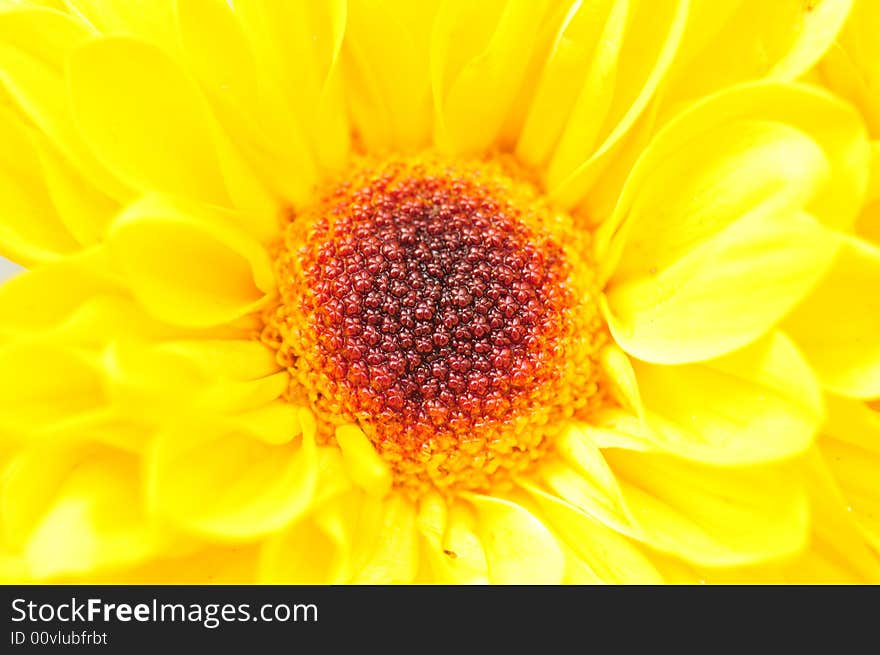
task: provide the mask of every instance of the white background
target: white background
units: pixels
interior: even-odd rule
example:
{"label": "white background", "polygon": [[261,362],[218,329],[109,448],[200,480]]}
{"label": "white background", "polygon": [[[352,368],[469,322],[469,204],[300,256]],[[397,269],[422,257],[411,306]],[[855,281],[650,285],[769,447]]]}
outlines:
{"label": "white background", "polygon": [[6,279],[22,268],[4,258],[0,255],[0,282]]}

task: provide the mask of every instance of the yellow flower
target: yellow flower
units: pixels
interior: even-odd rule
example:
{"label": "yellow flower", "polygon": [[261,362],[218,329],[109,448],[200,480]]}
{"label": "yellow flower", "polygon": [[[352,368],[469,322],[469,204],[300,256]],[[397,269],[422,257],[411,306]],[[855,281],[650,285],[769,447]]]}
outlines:
{"label": "yellow flower", "polygon": [[0,286],[0,578],[11,581],[417,583],[880,582],[880,428],[876,400],[880,395],[880,246],[877,241],[876,61],[859,35],[876,13],[871,2],[836,0],[602,0],[492,1],[62,0],[0,4],[0,245],[4,256],[30,269]]}

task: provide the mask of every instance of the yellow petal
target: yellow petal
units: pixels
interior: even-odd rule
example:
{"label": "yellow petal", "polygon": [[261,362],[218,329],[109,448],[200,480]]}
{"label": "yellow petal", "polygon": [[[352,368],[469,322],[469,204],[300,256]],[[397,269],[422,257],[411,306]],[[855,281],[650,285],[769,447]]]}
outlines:
{"label": "yellow petal", "polygon": [[109,584],[113,585],[128,584],[159,585],[204,584],[253,584],[256,578],[256,567],[258,559],[258,547],[251,545],[236,544],[230,545],[203,544],[195,552],[191,549],[184,554],[164,553],[139,565],[67,579],[63,577],[52,581],[61,584]]}
{"label": "yellow petal", "polygon": [[521,505],[504,499],[468,493],[467,499],[474,505],[477,516],[477,528],[486,554],[490,582],[497,584],[558,584],[562,580],[565,564],[563,552],[556,538],[540,520]]}
{"label": "yellow petal", "polygon": [[708,95],[719,89],[750,80],[768,78],[793,81],[810,69],[832,43],[846,20],[852,0],[824,0],[805,2],[801,0],[777,0],[773,2],[760,2],[753,0],[696,0],[692,6],[681,54],[671,72],[665,99],[670,112],[690,99]]}
{"label": "yellow petal", "polygon": [[78,124],[88,142],[106,165],[133,187],[143,191],[162,191],[227,206],[229,201],[216,153],[216,146],[209,127],[210,118],[202,100],[177,65],[159,50],[138,41],[117,37],[92,41],[77,49],[71,56],[69,67],[72,103]]}
{"label": "yellow petal", "polygon": [[880,579],[880,556],[859,530],[854,511],[847,508],[845,499],[836,488],[835,481],[818,449],[813,449],[805,459],[804,466],[810,497],[811,529],[810,540],[803,551],[780,561],[742,568],[703,570],[703,578],[709,583],[836,584],[876,584]]}
{"label": "yellow petal", "polygon": [[241,0],[234,5],[236,15],[241,21],[259,66],[276,86],[294,119],[307,137],[321,165],[330,169],[340,169],[348,156],[350,137],[344,103],[340,54],[346,19],[346,4],[338,0],[320,3],[307,2],[303,0]]}
{"label": "yellow petal", "polygon": [[43,449],[26,451],[14,460],[5,475],[2,489],[4,526],[7,536],[22,544],[31,575],[38,578],[68,574],[78,574],[135,563],[153,555],[159,544],[159,535],[149,523],[142,509],[139,462],[137,458],[106,447],[88,446],[79,450]]}
{"label": "yellow petal", "polygon": [[370,150],[411,149],[426,146],[430,139],[432,110],[429,79],[429,36],[439,2],[384,2],[380,0],[357,0],[349,3],[344,46],[345,61],[348,69],[346,76],[346,95],[352,111],[352,118]]}
{"label": "yellow petal", "polygon": [[279,398],[289,387],[289,375],[284,371],[259,377],[252,377],[257,370],[266,370],[275,363],[267,358],[262,346],[254,349],[258,354],[242,368],[219,361],[207,363],[198,356],[201,348],[184,348],[181,342],[151,344],[136,340],[119,341],[106,349],[102,361],[107,376],[108,394],[112,395],[114,406],[130,415],[152,423],[170,416],[175,422],[187,417],[197,421],[203,418],[216,419],[219,414],[226,416],[261,408]]}
{"label": "yellow petal", "polygon": [[87,353],[53,344],[36,342],[5,345],[0,351],[0,430],[19,435],[51,429],[84,413],[100,408],[107,403],[105,383],[97,359]]}
{"label": "yellow petal", "polygon": [[720,465],[749,465],[794,456],[803,452],[810,446],[823,418],[823,405],[820,389],[809,367],[795,348],[782,334],[777,333],[748,347],[721,358],[697,364],[674,366],[658,366],[637,362],[633,363],[645,409],[645,420],[649,430],[644,436],[644,448],[652,450],[665,451],[687,458]]}
{"label": "yellow petal", "polygon": [[614,3],[608,0],[599,2],[572,4],[558,28],[542,67],[517,145],[517,156],[531,166],[542,165],[551,156],[553,146],[559,139],[575,106],[581,86],[583,95],[589,97],[591,92],[605,91],[598,98],[592,97],[593,102],[600,101],[600,106],[584,131],[597,131],[612,100],[615,75],[616,57],[621,48],[630,2]]}
{"label": "yellow petal", "polygon": [[408,499],[399,494],[393,494],[382,500],[382,515],[378,522],[378,539],[366,562],[360,567],[353,579],[354,584],[406,584],[411,582],[416,574],[418,566],[418,533],[416,527],[416,510],[414,504]]}
{"label": "yellow petal", "polygon": [[249,340],[217,339],[201,339],[199,340],[181,340],[167,341],[158,346],[159,351],[177,354],[195,361],[207,377],[221,377],[239,380],[251,380],[261,378],[277,372],[281,369],[275,360],[273,351],[257,341]]}
{"label": "yellow petal", "polygon": [[37,143],[45,177],[45,183],[59,217],[66,227],[78,242],[85,245],[91,245],[101,242],[113,217],[119,210],[119,204],[88,181],[76,168],[69,164],[45,138],[40,138]]}
{"label": "yellow petal", "polygon": [[880,451],[861,448],[836,440],[831,439],[822,441],[821,448],[824,458],[835,477],[850,509],[875,548],[880,548],[880,490],[878,490],[877,480],[880,473]]}
{"label": "yellow petal", "polygon": [[255,62],[244,34],[229,4],[221,0],[176,0],[176,8],[182,44],[187,56],[187,63],[213,93],[222,96],[237,105],[258,97],[260,91]]}
{"label": "yellow petal", "polygon": [[76,13],[83,16],[103,34],[123,35],[137,37],[170,48],[176,43],[174,31],[174,0],[63,0]]}
{"label": "yellow petal", "polygon": [[880,495],[876,481],[880,471],[880,413],[858,401],[831,396],[829,400],[829,418],[825,434],[819,443],[819,449],[843,496],[842,501],[847,506],[851,516],[859,525],[876,548],[880,548]]}
{"label": "yellow petal", "polygon": [[620,532],[631,536],[635,533],[632,520],[617,479],[605,459],[603,452],[599,449],[592,429],[587,426],[572,425],[559,437],[558,446],[559,458],[549,458],[543,462],[539,470],[539,477],[555,494],[583,512]]}
{"label": "yellow petal", "polygon": [[268,254],[263,247],[229,221],[228,215],[204,208],[197,210],[203,215],[159,197],[148,197],[129,207],[116,221],[111,231],[108,244],[115,265],[123,272],[136,297],[157,317],[177,325],[199,327],[219,324],[255,311],[274,287],[274,278]]}
{"label": "yellow petal", "polygon": [[553,530],[561,536],[579,558],[595,575],[600,581],[610,584],[662,584],[661,576],[648,559],[626,538],[570,505],[549,494],[531,486],[526,489],[533,495]]}
{"label": "yellow petal", "polygon": [[[314,166],[304,135],[278,107],[277,95],[266,93],[266,80],[260,71],[241,24],[235,15],[230,4],[222,0],[177,0],[176,9],[181,45],[190,68],[198,79],[218,119],[231,139],[267,183],[288,200],[301,202],[314,180]],[[271,215],[271,208],[259,206],[270,200],[262,196],[259,187],[252,178],[248,189],[248,173],[240,169],[236,172],[227,170],[227,183],[238,182],[237,194],[244,197],[244,204]]]}
{"label": "yellow petal", "polygon": [[391,472],[387,462],[379,455],[369,440],[360,428],[353,424],[338,426],[335,433],[336,440],[342,452],[346,469],[353,482],[372,496],[381,497],[389,492],[392,482]]}
{"label": "yellow petal", "polygon": [[746,215],[665,267],[652,270],[655,257],[645,256],[645,269],[624,281],[612,280],[603,301],[603,308],[611,331],[619,345],[630,354],[649,362],[675,364],[698,361],[718,356],[750,343],[766,332],[809,291],[831,263],[837,244],[835,236],[807,215],[760,211]]}
{"label": "yellow petal", "polygon": [[[674,161],[683,167],[678,171],[681,175],[694,176],[697,182],[689,191],[723,191],[722,201],[713,204],[723,211],[722,224],[731,219],[731,210],[745,208],[735,203],[771,201],[805,209],[826,225],[840,229],[850,228],[861,209],[869,177],[870,147],[863,122],[852,106],[817,88],[801,85],[760,82],[728,89],[700,101],[665,126],[642,154],[627,180],[614,215],[602,229],[599,246],[600,254],[614,264],[620,252],[608,247],[608,238],[619,234],[621,224],[639,207],[646,209],[650,203],[644,190],[653,189],[654,210],[664,212],[667,204],[687,208],[693,202],[683,193],[669,194],[657,181]],[[742,178],[740,168],[733,166],[737,159],[754,173],[752,177]],[[723,184],[728,177],[737,184]],[[618,239],[615,247],[621,247],[624,240]],[[704,201],[707,206],[712,200],[711,196]]]}
{"label": "yellow petal", "polygon": [[880,48],[874,36],[880,28],[880,12],[875,2],[859,0],[854,3],[847,22],[835,43],[817,67],[821,81],[836,93],[843,96],[858,106],[868,124],[874,138],[880,137],[880,102],[877,91],[880,86]]}
{"label": "yellow petal", "polygon": [[75,123],[69,103],[65,68],[66,61],[73,51],[93,35],[86,23],[59,12],[23,7],[0,12],[0,79],[22,110],[50,139],[58,148],[91,182],[114,198],[124,201],[131,193],[100,164],[82,138]]}
{"label": "yellow petal", "polygon": [[441,150],[454,154],[471,154],[487,149],[498,137],[504,119],[525,75],[530,54],[535,44],[535,25],[539,23],[546,10],[547,3],[543,1],[501,0],[477,3],[456,0],[442,5],[431,36],[431,75],[435,112],[435,142]]}
{"label": "yellow petal", "polygon": [[71,344],[103,347],[110,338],[131,339],[164,339],[194,336],[234,339],[251,336],[252,328],[221,326],[212,330],[189,330],[164,323],[148,314],[115,277],[108,275],[99,252],[91,251],[76,257],[69,257],[21,274],[0,286],[0,337],[20,340],[44,339]]}
{"label": "yellow petal", "polygon": [[612,449],[605,451],[606,459],[620,482],[621,491],[637,529],[635,536],[657,550],[672,553],[688,561],[708,566],[733,566],[769,560],[797,553],[804,546],[809,530],[807,493],[802,478],[788,466],[752,467],[740,470],[708,467],[665,456]]}
{"label": "yellow petal", "polygon": [[600,363],[609,383],[609,390],[613,395],[618,404],[630,411],[638,414],[642,413],[642,403],[639,393],[638,382],[630,360],[624,352],[614,343],[604,347],[600,353]]}
{"label": "yellow petal", "polygon": [[148,486],[150,506],[187,530],[224,539],[248,539],[281,529],[309,509],[316,478],[316,453],[313,430],[306,430],[297,444],[270,445],[239,432],[207,426],[181,426],[158,437],[148,459]]}
{"label": "yellow petal", "polygon": [[485,553],[476,530],[475,519],[471,510],[461,501],[446,501],[437,493],[428,495],[419,500],[418,527],[424,542],[422,552],[430,572],[426,581],[442,584],[484,584],[488,582],[488,572]]}
{"label": "yellow petal", "polygon": [[[609,285],[610,326],[617,340],[628,352],[650,362],[679,363],[718,355],[750,342],[775,322],[811,288],[834,253],[837,241],[807,216],[804,211],[831,225],[848,224],[859,209],[840,198],[862,198],[867,180],[863,166],[869,153],[863,127],[847,108],[827,96],[804,87],[755,85],[723,93],[694,108],[663,130],[633,170],[615,214],[599,235],[599,251],[609,275],[617,264]],[[834,135],[814,120],[822,114],[846,133]],[[781,104],[785,97],[804,108],[803,116],[790,114]],[[768,109],[765,121],[748,118],[759,102]],[[754,288],[746,307],[732,286]],[[669,194],[669,182],[674,179],[679,193]]]}
{"label": "yellow petal", "polygon": [[[576,204],[589,192],[653,97],[673,60],[684,29],[688,3],[678,0],[665,0],[658,2],[614,3],[612,12],[591,58],[589,71],[549,162],[547,185],[553,198],[565,206]],[[627,15],[626,4],[631,5]]]}
{"label": "yellow petal", "polygon": [[353,485],[346,471],[340,449],[334,444],[318,447],[318,478],[314,498],[315,506],[352,490]]}
{"label": "yellow petal", "polygon": [[45,171],[34,143],[36,136],[8,109],[0,107],[0,140],[4,145],[0,160],[0,210],[2,217],[0,224],[0,254],[22,264],[31,265],[77,251],[80,245],[58,215],[44,177]]}
{"label": "yellow petal", "polygon": [[72,104],[79,127],[102,161],[133,187],[144,192],[164,192],[223,206],[236,205],[254,211],[254,230],[261,235],[269,233],[271,217],[265,215],[265,202],[256,182],[248,177],[247,167],[238,159],[215,123],[202,96],[179,66],[158,48],[124,37],[114,37],[94,40],[80,47],[71,55],[69,69]]}
{"label": "yellow petal", "polygon": [[839,394],[863,398],[880,396],[880,303],[876,291],[880,282],[880,248],[854,237],[843,237],[841,249],[829,273],[815,290],[785,321],[784,327],[803,351],[825,387]]}
{"label": "yellow petal", "polygon": [[277,535],[269,537],[261,549],[258,579],[261,583],[276,584],[343,584],[349,580],[350,574],[353,524],[356,524],[358,505],[354,497],[346,496],[320,506],[313,515],[302,520]]}
{"label": "yellow petal", "polygon": [[236,426],[243,432],[250,434],[254,438],[260,440],[270,445],[281,445],[289,442],[301,433],[300,418],[301,408],[285,401],[279,400],[255,409],[237,414],[230,418],[231,423]]}

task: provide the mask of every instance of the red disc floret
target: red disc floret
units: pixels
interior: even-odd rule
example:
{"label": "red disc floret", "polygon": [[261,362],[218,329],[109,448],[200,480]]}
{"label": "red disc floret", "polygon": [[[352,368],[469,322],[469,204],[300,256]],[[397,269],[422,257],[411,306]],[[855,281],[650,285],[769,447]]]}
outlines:
{"label": "red disc floret", "polygon": [[534,234],[524,223],[519,211],[477,180],[413,174],[402,177],[394,169],[375,179],[357,180],[338,189],[325,219],[313,231],[304,249],[302,263],[309,291],[303,298],[305,313],[311,318],[327,374],[338,384],[355,416],[381,423],[383,439],[405,440],[410,447],[420,447],[440,430],[467,431],[484,422],[505,421],[512,412],[528,409],[530,391],[553,377],[557,342],[573,299],[566,283],[569,271],[561,248],[549,238]]}

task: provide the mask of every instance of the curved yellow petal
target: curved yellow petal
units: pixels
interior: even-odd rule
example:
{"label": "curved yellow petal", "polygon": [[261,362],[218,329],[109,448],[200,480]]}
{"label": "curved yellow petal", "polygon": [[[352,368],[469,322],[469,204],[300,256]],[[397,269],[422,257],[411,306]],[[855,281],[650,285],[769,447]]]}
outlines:
{"label": "curved yellow petal", "polygon": [[814,448],[804,462],[810,498],[811,530],[810,538],[803,551],[778,561],[740,568],[700,569],[703,582],[718,584],[766,583],[774,584],[876,584],[880,579],[880,555],[864,537],[853,518],[855,512],[847,508],[845,500],[835,487],[835,481],[818,450]]}
{"label": "curved yellow petal", "polygon": [[347,14],[346,3],[339,0],[317,3],[300,0],[240,0],[234,3],[235,14],[240,20],[260,68],[274,84],[289,112],[305,135],[322,166],[334,170],[341,168],[347,159],[350,143],[350,136],[344,101],[340,55]]}
{"label": "curved yellow petal", "polygon": [[827,463],[838,483],[850,509],[875,548],[880,548],[880,491],[877,484],[877,478],[880,471],[880,452],[857,447],[837,440],[824,440],[821,449]]}
{"label": "curved yellow petal", "polygon": [[237,339],[249,336],[253,328],[227,325],[208,330],[190,330],[167,324],[150,315],[117,280],[105,279],[74,258],[67,258],[21,274],[0,286],[0,337],[20,341],[47,340],[74,345],[103,347],[109,338],[128,339],[168,339],[186,336],[200,336],[211,338]]}
{"label": "curved yellow petal", "polygon": [[[318,478],[314,498],[315,506],[352,490],[354,486],[347,473],[340,450],[336,444],[318,446]],[[315,423],[313,415],[311,421]],[[309,427],[305,429],[313,429]]]}
{"label": "curved yellow petal", "polygon": [[113,217],[119,210],[119,204],[92,184],[53,147],[46,138],[38,139],[37,144],[45,178],[45,183],[59,217],[66,227],[78,242],[85,245],[92,245],[101,242]]}
{"label": "curved yellow petal", "polygon": [[662,366],[633,362],[644,407],[644,419],[647,429],[641,437],[644,449],[668,452],[686,458],[724,466],[750,465],[796,456],[810,447],[823,419],[823,403],[820,388],[810,368],[796,349],[782,334],[776,333],[748,347],[720,358],[696,364],[677,366]]}
{"label": "curved yellow petal", "polygon": [[842,237],[842,246],[829,273],[814,291],[786,319],[784,327],[803,351],[825,387],[839,394],[862,398],[880,397],[880,303],[876,291],[880,282],[880,247],[853,237]]}
{"label": "curved yellow petal", "polygon": [[74,575],[133,564],[155,554],[161,542],[160,535],[150,523],[142,507],[139,460],[134,456],[101,446],[87,446],[79,449],[33,449],[24,451],[12,461],[4,474],[0,497],[5,537],[21,549],[31,576],[38,579],[62,575]]}
{"label": "curved yellow petal", "polygon": [[[112,397],[114,406],[128,415],[152,423],[169,419],[174,423],[187,419],[198,421],[205,419],[216,420],[219,415],[226,417],[242,412],[257,410],[278,399],[289,387],[289,375],[283,371],[259,376],[256,371],[269,371],[274,365],[260,346],[244,365],[218,360],[207,363],[199,354],[211,350],[203,348],[187,348],[185,342],[177,341],[150,343],[134,339],[117,341],[105,350],[102,362],[107,378],[108,392]],[[254,432],[246,424],[235,426],[246,432]],[[238,342],[230,341],[230,347],[235,347]],[[257,342],[243,342],[243,347]]]}
{"label": "curved yellow petal", "polygon": [[222,0],[176,0],[175,6],[181,41],[188,65],[213,93],[237,105],[241,105],[258,97],[260,92],[256,65],[243,31],[229,3]]}
{"label": "curved yellow petal", "polygon": [[361,429],[353,423],[336,427],[335,437],[343,456],[343,460],[347,471],[353,482],[372,496],[381,497],[388,493],[391,488],[392,480],[391,472],[387,462],[380,456]]}
{"label": "curved yellow petal", "polygon": [[638,383],[630,359],[617,345],[612,343],[604,347],[600,352],[600,364],[608,382],[609,391],[620,406],[636,414],[642,414],[642,402],[639,394]]}
{"label": "curved yellow petal", "polygon": [[505,117],[525,75],[530,55],[536,41],[535,28],[547,10],[546,0],[494,0],[490,2],[470,3],[463,0],[453,0],[443,4],[436,18],[431,38],[430,66],[435,113],[435,143],[440,150],[452,154],[472,154],[486,150],[498,137]]}
{"label": "curved yellow petal", "polygon": [[580,95],[600,104],[592,117],[581,130],[597,132],[611,103],[615,80],[614,70],[608,70],[617,65],[616,57],[621,47],[631,3],[604,1],[589,3],[572,3],[556,30],[555,36],[545,57],[540,75],[535,86],[516,147],[517,156],[528,165],[539,166],[545,163],[551,155],[554,144],[559,140]]}
{"label": "curved yellow petal", "polygon": [[85,138],[105,164],[134,188],[143,191],[166,192],[220,205],[229,205],[230,201],[217,155],[217,148],[207,108],[190,81],[176,63],[160,50],[145,43],[122,37],[109,37],[91,41],[77,48],[70,57],[69,72],[72,104],[77,123]]}
{"label": "curved yellow petal", "polygon": [[174,0],[63,0],[74,13],[82,16],[103,34],[112,35],[120,35],[136,37],[172,50],[176,43],[174,28]]}
{"label": "curved yellow petal", "polygon": [[232,416],[229,420],[242,431],[270,445],[281,445],[289,442],[301,433],[300,413],[302,409],[283,400],[279,400],[263,406]]}
{"label": "curved yellow petal", "polygon": [[876,4],[868,0],[855,0],[848,19],[836,42],[816,68],[820,79],[824,84],[856,105],[862,113],[874,138],[880,138],[880,98],[877,93],[880,88],[880,46],[874,36],[880,29],[880,13]]}
{"label": "curved yellow petal", "polygon": [[658,2],[614,3],[608,21],[591,58],[589,71],[559,139],[554,146],[547,174],[547,185],[551,196],[566,207],[577,204],[590,192],[654,97],[677,51],[687,16],[688,2],[681,0],[663,0]]}
{"label": "curved yellow petal", "polygon": [[356,584],[408,584],[414,579],[418,568],[418,533],[416,525],[416,509],[414,503],[400,494],[392,494],[381,501],[382,509],[377,526],[377,539],[367,559],[356,571],[352,581]]}
{"label": "curved yellow petal", "polygon": [[381,151],[391,148],[409,150],[426,146],[430,140],[432,124],[431,93],[429,79],[429,47],[430,29],[440,3],[434,0],[427,2],[389,2],[382,0],[356,0],[349,2],[344,47],[346,73],[346,98],[351,109],[353,122],[370,150]]}
{"label": "curved yellow petal", "polygon": [[631,518],[617,479],[606,461],[592,430],[584,426],[571,426],[560,438],[558,444],[559,457],[552,457],[543,462],[537,475],[549,489],[556,495],[580,510],[626,536],[634,536],[635,532]]}
{"label": "curved yellow petal", "polygon": [[824,435],[819,442],[819,450],[843,497],[843,501],[850,513],[876,548],[880,549],[880,491],[876,482],[880,469],[880,412],[858,401],[831,396],[829,400],[829,418]]}
{"label": "curved yellow petal", "polygon": [[346,496],[337,500],[322,504],[314,514],[297,522],[289,528],[267,539],[261,549],[258,579],[261,583],[276,584],[344,584],[350,579],[352,538],[353,526],[356,522],[357,503],[353,498]]}
{"label": "curved yellow petal", "polygon": [[488,571],[485,553],[475,526],[475,518],[472,511],[461,501],[448,501],[435,492],[423,497],[419,503],[417,524],[423,540],[422,553],[430,572],[426,579],[434,583],[445,584],[484,584],[488,582]]}
{"label": "curved yellow petal", "polygon": [[160,322],[147,315],[124,288],[120,279],[109,271],[103,251],[93,249],[24,272],[0,286],[0,337],[18,340],[57,339],[61,342],[86,345],[104,345],[109,335],[168,336],[179,334],[181,330]]}
{"label": "curved yellow petal", "polygon": [[580,560],[600,581],[610,584],[658,584],[663,581],[658,571],[637,547],[621,535],[565,502],[532,486],[526,486],[527,491],[532,494],[553,529],[564,539]]}
{"label": "curved yellow petal", "polygon": [[4,345],[0,350],[0,431],[20,435],[48,430],[80,415],[104,406],[108,400],[104,378],[97,359],[88,353],[54,344],[35,342]]}
{"label": "curved yellow petal", "polygon": [[130,206],[116,221],[109,236],[108,248],[116,267],[122,272],[135,295],[152,314],[173,324],[190,327],[205,327],[229,321],[258,309],[274,287],[274,278],[268,253],[260,244],[229,221],[228,214],[206,208],[192,209],[159,197],[148,197]]}
{"label": "curved yellow petal", "polygon": [[[863,126],[851,109],[821,92],[800,86],[757,84],[728,91],[710,98],[666,127],[641,158],[629,178],[614,217],[600,230],[598,252],[610,281],[607,295],[610,326],[619,344],[635,356],[652,362],[681,363],[719,355],[752,341],[785,314],[814,285],[835,252],[836,239],[806,214],[832,226],[851,225],[866,187],[868,147]],[[732,287],[734,275],[737,284],[761,291],[745,305]],[[787,99],[802,108],[797,116],[782,104]],[[667,192],[672,179],[676,194]],[[750,114],[766,113],[759,121]],[[823,115],[828,124],[816,122]],[[754,275],[755,285],[746,283]]]}
{"label": "curved yellow petal", "polygon": [[799,552],[805,544],[809,531],[809,508],[805,485],[799,474],[790,467],[782,466],[739,469],[714,468],[666,456],[611,449],[605,455],[620,484],[620,489],[636,528],[634,536],[657,550],[674,554],[688,561],[708,566],[734,566],[770,560]]}
{"label": "curved yellow petal", "polygon": [[[239,14],[225,0],[176,0],[176,15],[181,45],[185,58],[229,138],[258,173],[260,182],[264,181],[275,193],[289,202],[300,203],[308,201],[316,176],[316,164],[304,131],[285,104],[284,90],[260,64],[255,49],[249,41]],[[238,167],[237,171],[226,171],[227,183],[237,182],[239,189],[229,192],[241,196],[239,204],[250,205],[262,213],[267,213],[265,194],[252,176]]]}
{"label": "curved yellow petal", "polygon": [[699,361],[719,356],[750,343],[765,333],[807,294],[832,261],[838,243],[833,234],[807,215],[778,213],[771,210],[747,214],[672,263],[652,271],[651,257],[646,257],[646,269],[623,282],[611,281],[602,303],[608,325],[618,344],[631,355],[652,363],[677,364]]}
{"label": "curved yellow petal", "polygon": [[241,380],[252,380],[271,375],[279,371],[280,367],[275,360],[273,351],[261,343],[253,340],[215,339],[206,338],[197,340],[168,340],[158,346],[158,350],[179,355],[196,362],[205,375],[210,378],[220,377]]}
{"label": "curved yellow petal", "polygon": [[557,539],[539,519],[520,504],[504,499],[468,493],[467,500],[474,506],[477,516],[477,529],[486,554],[490,582],[497,584],[557,584],[562,581],[565,565],[564,555]]}
{"label": "curved yellow petal", "polygon": [[147,477],[149,506],[187,530],[221,539],[241,540],[251,539],[280,529],[310,509],[316,478],[316,451],[313,430],[304,431],[297,443],[271,445],[236,431],[230,431],[222,426],[181,426],[157,437],[148,458]]}
{"label": "curved yellow petal", "polygon": [[203,544],[201,548],[181,555],[164,553],[158,554],[155,558],[136,566],[114,569],[105,573],[99,572],[83,577],[53,580],[61,584],[119,584],[168,585],[193,584],[253,584],[257,574],[258,547],[254,545],[232,544]]}
{"label": "curved yellow petal", "polygon": [[0,215],[0,254],[22,264],[29,265],[54,259],[80,250],[80,244],[70,232],[58,214],[45,178],[45,171],[35,144],[36,136],[8,109],[0,106],[0,140],[4,145],[0,158]]}
{"label": "curved yellow petal", "polygon": [[69,161],[79,169],[92,183],[115,199],[126,200],[131,192],[100,164],[78,131],[69,102],[65,66],[72,52],[92,37],[93,33],[87,24],[60,12],[28,7],[17,7],[0,12],[0,80],[22,110],[50,139]]}
{"label": "curved yellow petal", "polygon": [[[794,206],[801,206],[824,224],[841,230],[851,227],[861,208],[868,185],[871,151],[864,122],[851,105],[820,89],[806,85],[757,82],[727,89],[701,100],[661,129],[640,157],[626,181],[613,215],[601,229],[598,247],[607,271],[616,263],[624,239],[609,247],[608,240],[616,236],[638,202],[645,208],[644,191],[652,188],[659,194],[664,190],[654,182],[669,163],[676,161],[683,167],[682,174],[696,174],[699,184],[694,190],[711,191],[704,185],[714,180],[723,183],[726,174],[740,184],[726,188],[724,195],[727,218],[735,207],[732,201],[769,200],[776,196]],[[761,179],[741,179],[731,164],[737,156],[756,174],[768,175],[768,184]],[[677,202],[687,208],[688,197],[681,193],[665,197],[660,209],[668,202]],[[693,168],[698,158],[712,164],[706,175]],[[718,139],[725,156],[716,156],[714,139]],[[767,170],[774,157],[780,170]]]}
{"label": "curved yellow petal", "polygon": [[689,100],[710,94],[719,89],[746,81],[767,78],[783,80],[795,80],[810,69],[831,45],[847,19],[853,0],[777,0],[770,2],[755,0],[694,0],[680,54],[670,74],[664,99],[670,113]]}

